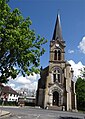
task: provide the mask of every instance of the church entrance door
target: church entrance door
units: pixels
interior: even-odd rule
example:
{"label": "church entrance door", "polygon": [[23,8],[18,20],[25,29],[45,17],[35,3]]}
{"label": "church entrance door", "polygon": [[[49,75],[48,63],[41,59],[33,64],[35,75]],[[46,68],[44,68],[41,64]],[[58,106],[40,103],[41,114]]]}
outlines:
{"label": "church entrance door", "polygon": [[53,91],[53,105],[58,106],[59,106],[59,94],[56,90],[54,93]]}

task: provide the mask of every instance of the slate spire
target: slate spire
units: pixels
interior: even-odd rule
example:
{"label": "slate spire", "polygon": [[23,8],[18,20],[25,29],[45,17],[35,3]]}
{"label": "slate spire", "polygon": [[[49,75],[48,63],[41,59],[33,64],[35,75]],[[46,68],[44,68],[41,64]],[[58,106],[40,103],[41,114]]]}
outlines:
{"label": "slate spire", "polygon": [[62,37],[62,33],[60,20],[60,16],[61,15],[57,14],[57,17],[54,30],[53,36],[52,40],[58,40],[56,39],[62,40],[63,38]]}

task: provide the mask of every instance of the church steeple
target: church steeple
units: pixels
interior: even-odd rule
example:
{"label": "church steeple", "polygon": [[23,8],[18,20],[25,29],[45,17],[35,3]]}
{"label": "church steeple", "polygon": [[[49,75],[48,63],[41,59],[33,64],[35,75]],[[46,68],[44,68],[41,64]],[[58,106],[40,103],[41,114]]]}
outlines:
{"label": "church steeple", "polygon": [[64,55],[65,57],[65,49],[64,51],[65,47],[65,41],[63,40],[61,28],[60,17],[59,13],[58,15],[57,13],[57,17],[54,30],[53,37],[51,41],[50,42],[50,62],[54,64],[56,63],[54,62],[58,63],[56,62],[61,63],[65,61]]}
{"label": "church steeple", "polygon": [[52,40],[58,40],[56,39],[62,40],[63,38],[62,37],[62,33],[60,20],[60,16],[61,15],[57,14],[57,19],[56,20],[55,27]]}

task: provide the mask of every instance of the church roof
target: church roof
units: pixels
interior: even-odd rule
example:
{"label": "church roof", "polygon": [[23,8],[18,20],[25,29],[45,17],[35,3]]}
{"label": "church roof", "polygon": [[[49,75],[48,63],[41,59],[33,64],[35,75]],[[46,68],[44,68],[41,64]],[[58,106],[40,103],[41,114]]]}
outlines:
{"label": "church roof", "polygon": [[60,20],[60,16],[61,15],[57,14],[57,17],[54,30],[53,36],[52,40],[58,40],[56,39],[62,40],[62,33]]}

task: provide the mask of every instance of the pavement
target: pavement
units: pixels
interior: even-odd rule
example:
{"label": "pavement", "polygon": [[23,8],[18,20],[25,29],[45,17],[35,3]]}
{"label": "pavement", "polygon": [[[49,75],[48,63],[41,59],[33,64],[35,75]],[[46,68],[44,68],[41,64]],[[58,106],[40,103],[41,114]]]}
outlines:
{"label": "pavement", "polygon": [[[23,109],[23,107],[20,107],[18,106],[18,107],[15,106],[3,106],[4,107],[0,106],[0,117],[1,119],[5,117],[7,117],[7,119],[9,119],[9,116],[12,114],[10,113],[11,111],[8,112],[8,111],[6,111],[4,110],[5,108],[12,108],[13,109],[13,108],[16,108],[14,110],[16,110],[17,108]],[[66,117],[64,118],[63,116],[61,119],[68,119]],[[17,115],[19,117],[23,116],[23,115]],[[30,116],[33,116],[33,114],[32,115],[30,113],[29,118]],[[25,106],[25,110],[29,111],[26,108]],[[35,107],[36,109],[41,107]],[[40,115],[40,114],[38,116],[42,116],[43,114]],[[26,119],[28,119],[28,114]],[[52,117],[48,117],[52,119]],[[39,117],[35,118],[38,119]],[[34,116],[37,116],[34,114]],[[48,119],[47,117],[46,119]],[[68,118],[71,119],[71,118]],[[21,110],[20,111],[21,112]],[[23,111],[23,110],[22,111]],[[31,110],[30,111],[31,111]],[[39,111],[39,110],[38,111]],[[35,113],[36,113],[36,112]],[[65,115],[65,114],[64,114]],[[49,115],[48,115],[49,116]],[[52,116],[52,115],[51,115]],[[54,115],[55,116],[55,115]],[[85,118],[85,117],[84,117]],[[57,119],[57,118],[56,118]],[[73,119],[73,118],[72,118]],[[78,118],[77,119],[78,119]],[[82,119],[82,118],[81,119]]]}
{"label": "pavement", "polygon": [[[13,108],[19,108],[19,105],[18,107],[14,106],[2,106],[4,107],[0,106],[1,110],[0,108],[0,118],[7,116],[10,116],[12,114],[10,112],[3,110],[4,108],[2,107]],[[3,109],[2,110],[2,108],[3,108]]]}
{"label": "pavement", "polygon": [[9,116],[10,114],[10,112],[6,111],[0,109],[0,118],[5,116]]}
{"label": "pavement", "polygon": [[20,107],[12,106],[2,106],[4,107],[0,106],[0,118],[7,116],[10,116],[12,114],[9,112],[4,110],[4,108],[7,108],[5,107],[10,108],[18,108]]}

